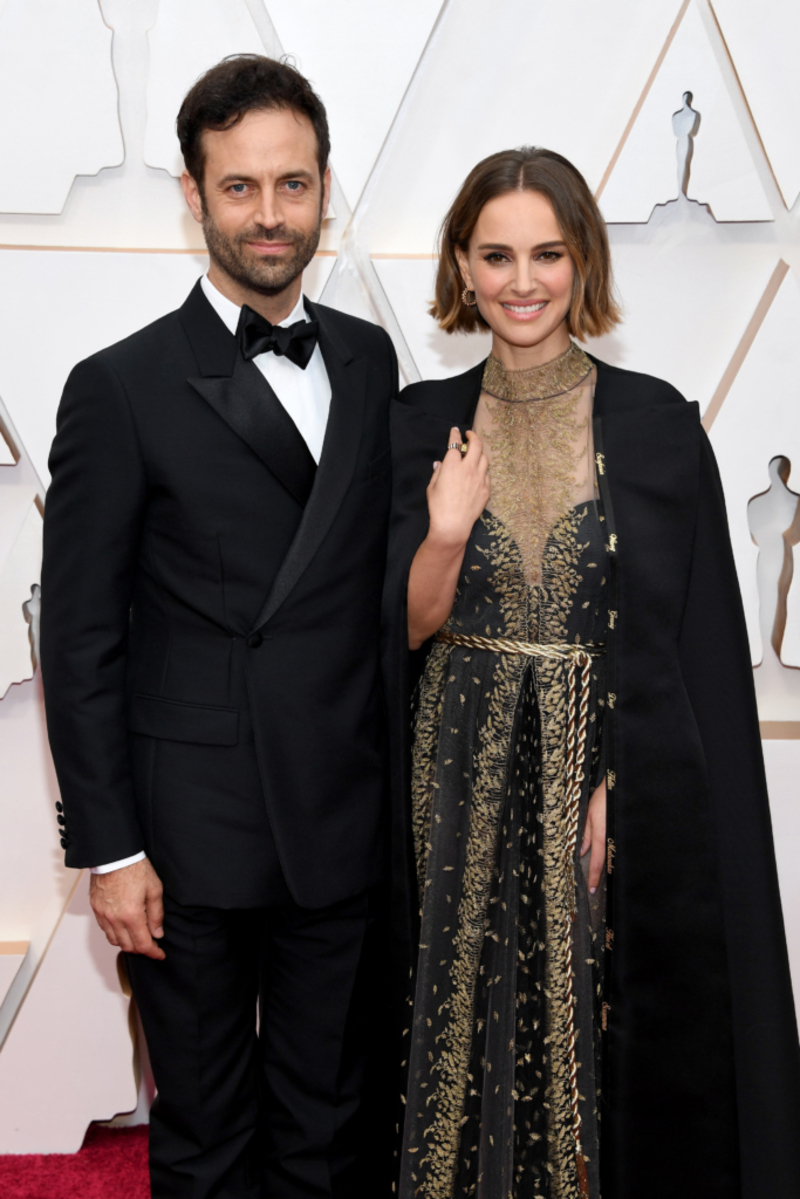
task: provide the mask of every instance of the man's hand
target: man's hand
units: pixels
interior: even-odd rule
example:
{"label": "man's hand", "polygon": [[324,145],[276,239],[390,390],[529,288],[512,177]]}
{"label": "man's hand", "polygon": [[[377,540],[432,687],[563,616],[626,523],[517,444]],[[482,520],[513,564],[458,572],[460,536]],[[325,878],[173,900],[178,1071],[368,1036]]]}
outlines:
{"label": "man's hand", "polygon": [[164,959],[166,955],[153,938],[163,938],[163,886],[149,860],[145,859],[109,873],[91,875],[90,902],[98,923],[105,934],[110,944],[126,952],[142,954],[158,960]]}

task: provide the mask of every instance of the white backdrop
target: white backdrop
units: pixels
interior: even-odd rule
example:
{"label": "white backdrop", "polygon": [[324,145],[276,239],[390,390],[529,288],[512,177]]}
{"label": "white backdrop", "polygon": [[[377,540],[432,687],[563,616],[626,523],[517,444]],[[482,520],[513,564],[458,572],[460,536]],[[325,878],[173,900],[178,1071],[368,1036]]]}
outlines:
{"label": "white backdrop", "polygon": [[[62,385],[73,363],[179,305],[206,264],[200,231],[183,208],[174,120],[181,97],[197,75],[228,52],[290,53],[328,105],[332,134],[333,212],[306,284],[310,296],[382,323],[394,338],[406,381],[457,372],[485,355],[486,338],[445,338],[425,313],[432,289],[436,229],[465,173],[482,155],[520,143],[547,145],[575,160],[595,190],[608,221],[625,324],[590,348],[612,363],[666,377],[702,408],[721,466],[751,639],[793,968],[800,991],[800,578],[791,584],[796,545],[800,544],[800,403],[796,347],[800,338],[800,5],[788,0],[503,0],[172,0],[0,0],[0,1152],[75,1151],[89,1122],[135,1108],[138,1085],[128,1011],[111,950],[94,927],[86,902],[87,879],[63,868],[53,807],[57,792],[46,744],[35,652],[36,596],[48,451]],[[688,91],[698,117],[686,194],[680,193],[673,119]]]}

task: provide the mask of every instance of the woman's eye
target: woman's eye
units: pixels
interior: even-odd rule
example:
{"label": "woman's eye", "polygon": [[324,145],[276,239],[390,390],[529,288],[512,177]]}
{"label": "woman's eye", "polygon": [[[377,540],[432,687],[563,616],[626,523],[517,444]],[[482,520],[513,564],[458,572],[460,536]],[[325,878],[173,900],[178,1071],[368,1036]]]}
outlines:
{"label": "woman's eye", "polygon": [[506,256],[498,252],[491,252],[485,256],[485,261],[495,263],[501,263],[509,261]]}
{"label": "woman's eye", "polygon": [[551,262],[556,261],[562,257],[561,252],[552,250],[543,252],[539,255],[539,259],[542,260]]}

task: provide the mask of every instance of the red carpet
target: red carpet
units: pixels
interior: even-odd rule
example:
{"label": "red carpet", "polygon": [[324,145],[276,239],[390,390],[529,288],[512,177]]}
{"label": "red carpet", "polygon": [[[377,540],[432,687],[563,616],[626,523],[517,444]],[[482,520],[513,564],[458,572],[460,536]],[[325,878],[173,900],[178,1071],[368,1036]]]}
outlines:
{"label": "red carpet", "polygon": [[81,1150],[77,1154],[19,1155],[0,1156],[0,1196],[4,1199],[151,1199],[147,1167],[147,1126],[118,1129],[90,1126]]}

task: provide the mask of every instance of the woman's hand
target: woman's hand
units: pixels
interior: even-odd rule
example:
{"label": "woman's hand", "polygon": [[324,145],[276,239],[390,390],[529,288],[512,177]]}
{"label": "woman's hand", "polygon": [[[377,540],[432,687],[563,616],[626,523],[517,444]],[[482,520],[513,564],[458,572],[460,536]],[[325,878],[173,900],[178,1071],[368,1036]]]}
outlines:
{"label": "woman's hand", "polygon": [[[467,435],[468,449],[463,458],[459,448],[447,449],[441,462],[435,463],[432,477],[427,489],[429,516],[429,530],[412,563],[408,586],[408,624],[409,646],[414,651],[444,625],[451,613],[465,549],[474,524],[485,508],[490,492],[487,460],[480,438],[471,430]],[[451,430],[449,441],[461,444],[461,431],[456,426]]]}
{"label": "woman's hand", "polygon": [[[465,547],[475,522],[484,510],[490,494],[488,463],[480,438],[471,429],[466,435],[469,450],[462,456],[460,449],[448,449],[440,463],[435,463],[432,477],[427,489],[427,496],[430,522],[428,538],[432,545],[439,545],[446,551]],[[452,427],[449,441],[461,444],[461,433],[457,427]]]}
{"label": "woman's hand", "polygon": [[606,807],[607,791],[605,778],[594,791],[589,801],[586,824],[580,851],[581,858],[591,849],[588,884],[590,893],[595,895],[604,868],[606,855]]}

